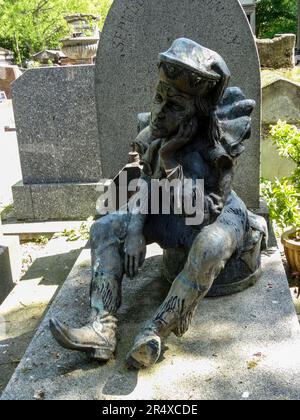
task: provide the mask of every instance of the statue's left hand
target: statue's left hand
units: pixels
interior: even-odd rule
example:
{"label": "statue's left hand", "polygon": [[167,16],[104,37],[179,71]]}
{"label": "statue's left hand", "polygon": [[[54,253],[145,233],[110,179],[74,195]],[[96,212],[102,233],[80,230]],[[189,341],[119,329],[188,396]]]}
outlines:
{"label": "statue's left hand", "polygon": [[138,274],[138,270],[144,262],[146,255],[146,241],[144,235],[141,233],[136,233],[132,234],[128,233],[125,242],[125,248],[124,246],[125,254],[125,273],[132,279]]}

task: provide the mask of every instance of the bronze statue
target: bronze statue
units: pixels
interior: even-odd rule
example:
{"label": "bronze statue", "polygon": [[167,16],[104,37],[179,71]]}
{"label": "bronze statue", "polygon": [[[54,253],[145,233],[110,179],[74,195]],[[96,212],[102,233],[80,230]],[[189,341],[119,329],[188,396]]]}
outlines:
{"label": "bronze statue", "polygon": [[117,311],[121,304],[121,287],[124,274],[132,278],[136,276],[145,259],[146,245],[156,242],[165,250],[166,268],[173,253],[181,256],[181,262],[170,274],[172,285],[165,300],[138,336],[127,358],[127,363],[136,368],[146,368],[157,362],[161,353],[161,342],[172,332],[178,336],[185,334],[188,329],[197,305],[207,295],[216,279],[224,272],[230,261],[246,261],[251,274],[258,270],[262,239],[267,235],[266,223],[263,219],[249,212],[245,205],[232,189],[232,184],[236,160],[244,150],[243,141],[251,136],[251,114],[255,104],[253,100],[247,100],[239,88],[228,88],[230,73],[225,61],[216,53],[188,39],[177,39],[168,51],[159,55],[159,79],[149,116],[149,125],[141,131],[134,143],[143,164],[142,178],[148,183],[153,179],[180,180],[183,186],[186,179],[193,179],[192,188],[183,188],[183,198],[194,201],[196,193],[196,179],[204,179],[204,217],[200,225],[186,225],[185,214],[143,214],[118,211],[101,218],[91,227],[92,267],[91,304],[91,319],[89,324],[79,329],[70,328],[55,319],[50,322],[52,333],[59,343],[66,348],[91,353],[92,357],[101,361],[107,361],[113,357],[116,347]]}

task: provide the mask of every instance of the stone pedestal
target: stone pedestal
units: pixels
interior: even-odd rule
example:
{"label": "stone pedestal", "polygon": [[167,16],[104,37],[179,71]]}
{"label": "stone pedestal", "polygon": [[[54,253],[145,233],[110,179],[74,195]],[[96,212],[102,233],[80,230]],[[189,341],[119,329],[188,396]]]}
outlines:
{"label": "stone pedestal", "polygon": [[60,220],[86,220],[87,218],[96,214],[97,202],[103,191],[103,183],[68,183],[46,184],[24,184],[20,182],[12,187],[14,202],[15,213],[18,220],[37,221]]}

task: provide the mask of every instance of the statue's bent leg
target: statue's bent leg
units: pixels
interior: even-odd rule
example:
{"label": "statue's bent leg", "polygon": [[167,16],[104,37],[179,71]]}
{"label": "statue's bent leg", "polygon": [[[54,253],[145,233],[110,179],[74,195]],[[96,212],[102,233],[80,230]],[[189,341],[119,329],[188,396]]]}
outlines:
{"label": "statue's bent leg", "polygon": [[70,328],[56,319],[52,319],[50,322],[51,331],[58,342],[64,347],[73,350],[81,351],[90,353],[93,358],[102,361],[106,361],[112,358],[116,348],[116,336],[117,322],[116,313],[121,304],[121,285],[124,272],[124,264],[122,252],[122,247],[126,234],[129,216],[121,213],[115,213],[102,218],[93,224],[91,231],[92,267],[91,298],[91,314],[89,323],[85,326],[81,328]]}
{"label": "statue's bent leg", "polygon": [[237,232],[233,227],[216,222],[216,223],[203,229],[203,230],[197,237],[191,249],[185,266],[183,270],[177,277],[173,283],[169,292],[165,300],[152,319],[138,336],[133,347],[127,358],[128,365],[138,368],[144,368],[149,367],[158,361],[161,351],[161,340],[165,338],[172,332],[178,336],[182,336],[188,329],[195,311],[198,304],[206,295],[217,277],[237,248],[238,237],[242,232]]}

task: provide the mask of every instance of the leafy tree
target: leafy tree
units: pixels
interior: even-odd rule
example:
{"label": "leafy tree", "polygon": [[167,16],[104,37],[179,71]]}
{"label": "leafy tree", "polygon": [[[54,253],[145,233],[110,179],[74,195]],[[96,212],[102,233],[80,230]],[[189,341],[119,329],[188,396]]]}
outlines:
{"label": "leafy tree", "polygon": [[298,0],[257,0],[257,36],[261,38],[271,38],[278,33],[297,33],[297,20]]}
{"label": "leafy tree", "polygon": [[102,27],[105,19],[113,0],[0,0],[0,46],[12,50],[15,54],[16,61],[19,65],[26,59],[34,54],[46,48],[57,48],[59,45],[59,40],[68,34],[68,27],[63,17],[68,14],[77,13],[92,14],[101,15],[100,29]]}

